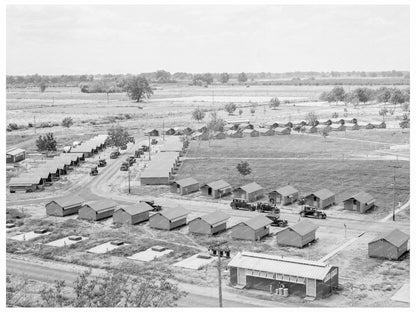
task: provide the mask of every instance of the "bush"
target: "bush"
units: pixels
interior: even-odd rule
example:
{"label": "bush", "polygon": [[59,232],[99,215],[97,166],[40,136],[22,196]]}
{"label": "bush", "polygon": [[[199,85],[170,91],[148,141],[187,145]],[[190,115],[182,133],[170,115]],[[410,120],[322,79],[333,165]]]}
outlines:
{"label": "bush", "polygon": [[15,123],[9,123],[8,128],[12,129],[9,131],[17,130],[19,129],[18,125]]}
{"label": "bush", "polygon": [[72,126],[73,124],[74,123],[72,118],[70,117],[65,117],[62,121],[62,125],[63,127],[67,127],[68,128]]}

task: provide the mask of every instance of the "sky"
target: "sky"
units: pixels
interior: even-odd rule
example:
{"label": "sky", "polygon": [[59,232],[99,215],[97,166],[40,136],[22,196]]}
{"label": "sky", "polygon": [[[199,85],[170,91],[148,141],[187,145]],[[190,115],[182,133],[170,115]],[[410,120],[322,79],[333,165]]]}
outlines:
{"label": "sky", "polygon": [[408,6],[376,5],[325,5],[294,6],[274,5],[195,5],[151,5],[102,5],[98,6],[76,5],[8,5],[6,9],[6,73],[10,75],[37,74],[68,74],[133,73],[151,72],[162,69],[172,72],[280,72],[303,71],[358,71],[410,70],[410,11]]}

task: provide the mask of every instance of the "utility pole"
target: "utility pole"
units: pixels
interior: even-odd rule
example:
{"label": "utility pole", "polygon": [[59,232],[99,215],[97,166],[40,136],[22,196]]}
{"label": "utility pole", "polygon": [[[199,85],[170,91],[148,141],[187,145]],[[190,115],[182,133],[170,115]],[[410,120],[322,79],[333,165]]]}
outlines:
{"label": "utility pole", "polygon": [[149,162],[151,159],[151,146],[150,135],[150,133],[148,137],[149,139]]}
{"label": "utility pole", "polygon": [[397,165],[398,159],[397,155],[396,157],[396,164],[392,166],[388,166],[393,168],[393,207],[392,220],[395,221],[395,217],[396,199],[396,168],[401,168],[401,167]]}
{"label": "utility pole", "polygon": [[221,241],[223,242],[218,242],[211,245],[210,244],[209,250],[210,250],[217,254],[218,260],[217,264],[218,274],[218,281],[219,301],[219,307],[223,307],[222,296],[222,285],[221,268],[222,270],[221,263],[221,257],[225,252],[225,254],[228,258],[230,254],[230,252],[227,241]]}
{"label": "utility pole", "polygon": [[128,193],[130,194],[131,193],[130,180],[130,166],[129,164],[128,171]]}
{"label": "utility pole", "polygon": [[36,123],[35,114],[33,117],[34,121],[33,125],[34,129],[34,133],[36,134]]}

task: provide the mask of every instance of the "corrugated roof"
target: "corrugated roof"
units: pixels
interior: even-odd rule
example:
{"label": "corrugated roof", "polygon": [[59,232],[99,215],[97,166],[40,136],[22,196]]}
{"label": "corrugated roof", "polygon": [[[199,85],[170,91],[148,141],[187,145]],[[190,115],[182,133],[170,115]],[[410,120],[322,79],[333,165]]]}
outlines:
{"label": "corrugated roof", "polygon": [[282,274],[319,280],[323,280],[333,267],[325,263],[313,261],[308,261],[301,259],[290,258],[279,256],[265,254],[259,253],[243,252],[237,254],[228,264],[229,267],[235,267],[249,269],[278,274]]}
{"label": "corrugated roof", "polygon": [[98,200],[89,202],[84,204],[84,205],[89,206],[89,207],[97,212],[98,212],[112,208],[116,207],[118,204],[115,202],[109,199],[105,199],[101,200]]}
{"label": "corrugated roof", "polygon": [[286,185],[286,186],[278,188],[276,191],[273,191],[283,196],[288,196],[294,194],[298,192],[298,190],[294,188],[294,187],[290,185]]}
{"label": "corrugated roof", "polygon": [[289,227],[291,229],[297,233],[302,236],[306,235],[312,232],[317,230],[319,227],[319,226],[308,220],[305,219]]}
{"label": "corrugated roof", "polygon": [[316,192],[310,194],[313,195],[321,199],[322,200],[324,200],[331,197],[335,195],[335,194],[327,189],[322,189]]}
{"label": "corrugated roof", "polygon": [[84,201],[85,200],[77,195],[70,195],[68,196],[56,199],[49,203],[54,202],[56,203],[63,208],[82,204]]}
{"label": "corrugated roof", "polygon": [[250,193],[263,189],[264,188],[255,182],[253,182],[246,185],[240,187],[240,189],[244,190],[245,192]]}
{"label": "corrugated roof", "polygon": [[152,208],[149,204],[142,202],[137,203],[139,204],[125,205],[127,206],[122,206],[117,210],[122,210],[131,215],[136,215],[144,212],[151,211],[153,210],[153,206]]}
{"label": "corrugated roof", "polygon": [[263,228],[263,227],[271,224],[272,222],[270,219],[263,215],[258,215],[246,221],[240,222],[245,224],[254,230],[257,230]]}
{"label": "corrugated roof", "polygon": [[15,186],[28,185],[39,184],[41,179],[39,176],[31,174],[24,174],[26,175],[22,175],[19,177],[15,177],[11,178],[9,182],[9,186]]}
{"label": "corrugated roof", "polygon": [[5,153],[8,155],[12,155],[15,156],[21,153],[25,153],[25,150],[24,150],[20,148],[13,148],[15,149],[11,149]]}
{"label": "corrugated roof", "polygon": [[394,245],[394,246],[399,247],[407,241],[409,240],[410,236],[397,229],[395,229],[390,232],[382,234],[375,239],[370,242],[371,243],[372,243],[381,239],[383,239],[389,242]]}
{"label": "corrugated roof", "polygon": [[374,200],[374,197],[371,195],[365,192],[360,192],[348,198],[347,200],[350,199],[354,199],[362,203],[364,203],[366,204]]}
{"label": "corrugated roof", "polygon": [[169,220],[172,220],[186,216],[186,215],[190,213],[186,210],[182,208],[166,208],[161,211],[158,212],[154,215],[159,214],[165,217]]}
{"label": "corrugated roof", "polygon": [[224,222],[230,218],[230,216],[220,211],[216,211],[202,216],[196,219],[200,219],[203,220],[208,223],[208,224],[213,225]]}
{"label": "corrugated roof", "polygon": [[182,187],[186,187],[191,185],[198,184],[198,181],[191,177],[183,179],[181,179],[173,182],[181,186]]}
{"label": "corrugated roof", "polygon": [[218,180],[206,184],[206,185],[215,190],[218,190],[231,187],[231,185],[227,182],[223,180]]}

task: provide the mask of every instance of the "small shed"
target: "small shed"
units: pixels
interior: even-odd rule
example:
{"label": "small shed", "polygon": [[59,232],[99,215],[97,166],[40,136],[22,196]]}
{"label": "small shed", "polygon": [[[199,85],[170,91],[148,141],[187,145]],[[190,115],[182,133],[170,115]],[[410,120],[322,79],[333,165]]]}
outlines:
{"label": "small shed", "polygon": [[332,130],[333,131],[346,131],[347,127],[343,124],[334,124],[331,126]]}
{"label": "small shed", "polygon": [[233,194],[234,198],[244,200],[248,202],[252,202],[257,200],[263,197],[264,195],[264,188],[255,182],[253,182],[246,185],[236,188],[233,192]]}
{"label": "small shed", "polygon": [[40,176],[35,173],[31,174],[27,174],[16,177],[11,178],[9,182],[9,189],[10,193],[14,193],[17,191],[33,192],[37,190],[43,190],[44,188],[44,179]]}
{"label": "small shed", "polygon": [[360,130],[361,128],[361,126],[355,123],[355,124],[350,125],[346,126],[346,129],[349,130]]}
{"label": "small shed", "polygon": [[144,202],[139,202],[138,204],[134,204],[121,207],[114,212],[113,217],[113,222],[119,224],[132,225],[149,220],[149,211],[153,211],[153,207],[148,204]]}
{"label": "small shed", "polygon": [[285,205],[294,203],[298,198],[299,196],[299,191],[292,186],[291,185],[287,185],[269,193],[268,195],[269,197],[269,201],[273,203]]}
{"label": "small shed", "polygon": [[279,127],[279,123],[274,121],[271,121],[267,122],[264,124],[265,128],[273,129]]}
{"label": "small shed", "polygon": [[226,230],[226,222],[231,217],[220,211],[216,211],[196,218],[189,222],[189,232],[194,234],[213,235]]}
{"label": "small shed", "polygon": [[235,138],[242,138],[243,135],[242,132],[233,130],[228,130],[226,133],[228,137]]}
{"label": "small shed", "polygon": [[368,244],[368,253],[369,257],[380,258],[392,260],[398,260],[404,253],[408,251],[409,235],[397,229],[392,230],[392,231],[382,234],[373,240]]}
{"label": "small shed", "polygon": [[144,132],[145,135],[148,136],[159,136],[159,132],[158,130],[154,128],[149,128],[151,129],[146,129]]}
{"label": "small shed", "polygon": [[289,128],[293,128],[294,123],[293,125],[293,123],[289,121],[290,122],[285,123],[284,126],[285,127]]}
{"label": "small shed", "polygon": [[251,240],[253,241],[260,240],[269,234],[269,227],[272,222],[271,220],[263,215],[258,215],[246,221],[244,221],[236,225],[232,229],[231,236],[233,239],[246,240]]}
{"label": "small shed", "polygon": [[63,217],[68,215],[77,214],[80,208],[82,207],[84,200],[80,197],[76,195],[72,195],[57,199],[51,201],[45,205],[46,210],[46,214],[50,216],[56,216]]}
{"label": "small shed", "polygon": [[316,239],[316,231],[318,228],[318,226],[312,222],[305,219],[297,223],[284,229],[276,234],[277,238],[277,245],[290,246],[301,248],[308,244]]}
{"label": "small shed", "polygon": [[375,127],[375,125],[371,123],[369,123],[365,125],[364,128],[367,129],[374,129]]}
{"label": "small shed", "polygon": [[278,135],[290,135],[291,133],[291,128],[287,127],[277,127],[279,128],[275,128],[275,134]]}
{"label": "small shed", "polygon": [[201,186],[201,191],[204,196],[211,196],[214,198],[220,198],[232,192],[232,186],[227,182],[223,180],[219,180],[205,184]]}
{"label": "small shed", "polygon": [[251,129],[246,129],[242,131],[243,138],[244,137],[257,137],[259,136],[259,132],[257,130]]}
{"label": "small shed", "polygon": [[78,213],[80,219],[95,221],[101,220],[113,216],[114,211],[118,204],[114,201],[107,199],[99,200],[93,201],[86,203],[80,208]]}
{"label": "small shed", "polygon": [[350,197],[343,201],[344,207],[344,209],[353,211],[357,211],[361,213],[364,213],[375,206],[375,200],[373,196],[365,192],[360,192]]}
{"label": "small shed", "polygon": [[238,130],[254,129],[254,126],[252,124],[248,123],[241,123],[240,125],[239,123]]}
{"label": "small shed", "polygon": [[6,153],[6,163],[14,163],[19,162],[25,159],[26,157],[26,151],[20,148],[15,148],[8,150]]}
{"label": "small shed", "polygon": [[149,217],[149,223],[150,227],[163,230],[171,230],[177,228],[181,226],[186,225],[187,216],[189,213],[188,211],[182,208],[168,208],[158,212]]}
{"label": "small shed", "polygon": [[226,138],[226,134],[223,132],[214,132],[212,136],[214,137],[212,138],[219,139],[224,139]]}
{"label": "small shed", "polygon": [[332,120],[332,123],[335,124],[340,124],[344,125],[345,124],[345,120],[343,119],[338,119],[336,120]]}
{"label": "small shed", "polygon": [[375,126],[375,128],[380,128],[378,129],[385,128],[386,128],[386,124],[385,121],[382,121],[382,122],[378,124],[374,124]]}
{"label": "small shed", "polygon": [[199,132],[195,132],[191,135],[191,139],[196,140],[209,140],[209,136],[208,132],[201,132],[197,131]]}
{"label": "small shed", "polygon": [[174,135],[175,133],[175,129],[171,128],[166,128],[168,129],[164,130],[164,134],[169,135]]}
{"label": "small shed", "polygon": [[259,133],[260,136],[271,136],[275,134],[274,128],[258,128],[260,129],[256,129]]}
{"label": "small shed", "polygon": [[304,197],[305,199],[306,204],[313,206],[314,206],[320,209],[324,209],[334,204],[335,204],[335,194],[327,189],[322,189],[318,191],[313,193],[308,194]]}
{"label": "small shed", "polygon": [[190,176],[189,178],[178,180],[171,183],[171,187],[170,188],[171,192],[175,193],[179,193],[181,195],[185,195],[199,190],[199,182]]}
{"label": "small shed", "polygon": [[307,133],[317,133],[318,130],[316,126],[304,126],[304,132]]}

